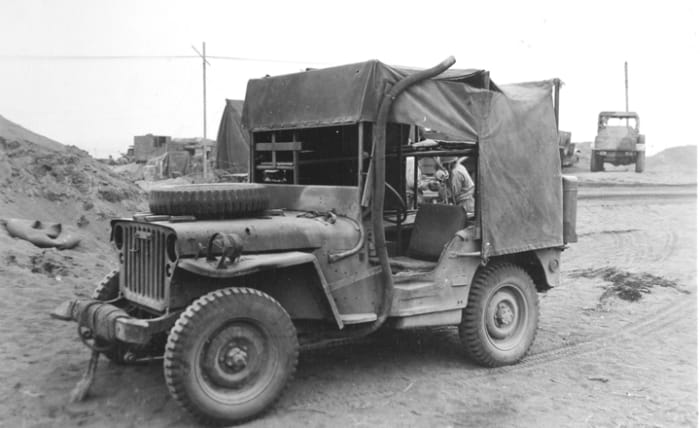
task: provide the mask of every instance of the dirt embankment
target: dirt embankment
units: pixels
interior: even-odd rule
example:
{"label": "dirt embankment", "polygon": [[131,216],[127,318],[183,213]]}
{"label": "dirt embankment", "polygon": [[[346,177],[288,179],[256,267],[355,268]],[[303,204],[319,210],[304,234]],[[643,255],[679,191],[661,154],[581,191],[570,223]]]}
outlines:
{"label": "dirt embankment", "polygon": [[647,158],[647,170],[653,172],[684,172],[692,174],[697,174],[697,146],[691,145],[672,147]]}
{"label": "dirt embankment", "polygon": [[10,237],[4,227],[0,225],[0,272],[7,288],[23,283],[38,285],[36,298],[55,291],[46,289],[47,276],[52,279],[70,277],[95,279],[110,269],[108,258],[111,251],[109,244],[109,220],[114,217],[123,216],[146,209],[145,194],[138,187],[127,179],[112,172],[109,168],[90,157],[88,153],[73,146],[67,146],[32,132],[0,116],[0,219],[19,218],[41,221],[47,223],[61,223],[64,229],[80,236],[81,241],[77,249],[64,251],[37,248],[31,243]]}
{"label": "dirt embankment", "polygon": [[604,166],[605,170],[600,172],[590,172],[591,142],[585,142],[576,144],[576,149],[580,151],[578,163],[570,167],[563,168],[563,173],[578,176],[580,186],[592,186],[596,187],[609,186],[695,186],[697,182],[697,146],[692,145],[673,147],[664,150],[654,155],[647,156],[645,172],[641,173],[634,173],[635,164],[615,166],[606,162]]}
{"label": "dirt embankment", "polygon": [[[5,388],[0,388],[0,402],[10,402],[12,397],[36,397],[38,380],[34,373],[38,363],[50,361],[62,349],[55,339],[56,323],[48,318],[48,312],[60,301],[78,296],[87,297],[101,277],[112,269],[115,262],[109,242],[109,219],[146,210],[145,193],[128,179],[112,172],[107,166],[96,161],[86,152],[75,147],[64,145],[28,130],[0,116],[0,219],[19,218],[62,224],[64,229],[81,237],[81,243],[73,250],[41,249],[26,241],[10,237],[4,226],[0,224],[0,310],[5,316],[0,329],[0,362],[0,378],[8,380]],[[0,410],[0,426],[16,412],[22,412],[22,406],[14,406]],[[30,416],[25,422],[36,422],[36,418]],[[68,343],[71,348],[80,344]]]}
{"label": "dirt embankment", "polygon": [[0,116],[0,218],[19,217],[54,222],[83,229],[93,235],[104,235],[104,227],[111,217],[123,215],[145,208],[145,194],[127,178],[114,173],[109,168],[90,157],[88,153],[73,146],[66,146],[22,128]]}

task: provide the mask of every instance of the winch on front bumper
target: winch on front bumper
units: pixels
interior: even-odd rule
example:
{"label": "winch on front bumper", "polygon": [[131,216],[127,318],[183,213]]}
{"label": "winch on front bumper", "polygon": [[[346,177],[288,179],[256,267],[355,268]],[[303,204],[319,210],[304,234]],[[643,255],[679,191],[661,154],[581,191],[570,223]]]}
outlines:
{"label": "winch on front bumper", "polygon": [[158,317],[145,319],[132,317],[123,309],[114,304],[96,300],[70,300],[62,303],[53,310],[50,315],[56,319],[67,321],[76,321],[81,328],[87,329],[92,337],[111,343],[119,341],[131,344],[144,345],[149,343],[155,334],[168,331],[175,322],[181,311],[171,312]]}

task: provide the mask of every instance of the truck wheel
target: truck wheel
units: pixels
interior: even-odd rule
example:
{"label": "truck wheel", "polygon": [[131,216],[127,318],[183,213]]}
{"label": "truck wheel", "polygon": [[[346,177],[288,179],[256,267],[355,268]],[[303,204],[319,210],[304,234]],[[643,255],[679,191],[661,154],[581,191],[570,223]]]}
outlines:
{"label": "truck wheel", "polygon": [[641,173],[644,171],[645,167],[645,152],[643,151],[638,151],[636,156],[635,171],[637,173]]}
{"label": "truck wheel", "polygon": [[268,208],[270,200],[267,189],[264,185],[252,183],[217,183],[213,184],[200,184],[165,186],[151,190],[149,197],[149,208],[152,213],[158,215],[191,215],[201,219],[226,218],[250,215],[264,210]]}
{"label": "truck wheel", "polygon": [[119,270],[113,270],[105,276],[95,289],[93,293],[92,298],[96,300],[105,301],[112,300],[118,297],[119,293]]}
{"label": "truck wheel", "polygon": [[245,288],[228,288],[209,293],[197,300],[182,313],[169,334],[164,360],[165,377],[170,393],[178,403],[201,421],[210,424],[230,424],[244,421],[259,414],[271,406],[279,397],[296,369],[299,347],[295,329],[288,314],[277,301],[268,295],[257,290]]}
{"label": "truck wheel", "polygon": [[538,323],[539,311],[538,298],[533,281],[523,269],[510,263],[496,263],[479,271],[472,285],[467,306],[464,310],[459,330],[460,337],[469,357],[479,364],[490,367],[495,367],[516,363],[526,354],[534,340]]}
{"label": "truck wheel", "polygon": [[[105,276],[95,289],[92,296],[93,299],[101,301],[107,301],[115,299],[119,296],[119,270],[113,270]],[[123,365],[126,364],[124,357],[128,350],[126,344],[116,342],[103,353],[109,360],[119,365]],[[96,345],[102,347],[108,344],[103,341],[96,338]]]}

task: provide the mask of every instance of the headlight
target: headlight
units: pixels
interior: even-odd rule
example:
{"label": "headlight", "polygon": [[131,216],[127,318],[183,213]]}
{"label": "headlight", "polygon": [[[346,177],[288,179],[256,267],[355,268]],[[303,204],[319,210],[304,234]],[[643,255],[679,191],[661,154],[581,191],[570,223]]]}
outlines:
{"label": "headlight", "polygon": [[170,262],[175,262],[178,258],[176,246],[177,238],[175,234],[169,234],[166,239],[166,248],[167,256]]}
{"label": "headlight", "polygon": [[123,246],[124,240],[124,234],[123,227],[120,225],[116,225],[113,230],[113,240],[115,247],[116,245],[117,250],[121,250]]}

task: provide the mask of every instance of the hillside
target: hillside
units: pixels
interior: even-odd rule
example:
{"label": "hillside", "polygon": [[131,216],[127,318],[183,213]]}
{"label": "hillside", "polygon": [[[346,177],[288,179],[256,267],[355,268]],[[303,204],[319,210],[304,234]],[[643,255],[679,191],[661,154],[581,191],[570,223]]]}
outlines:
{"label": "hillside", "polygon": [[564,168],[563,173],[577,175],[581,185],[692,185],[697,183],[697,146],[691,145],[672,147],[647,157],[645,171],[641,173],[634,173],[634,164],[615,166],[605,163],[605,171],[592,173],[590,167],[591,142],[584,142],[576,144],[576,148],[579,152],[579,162],[573,166]]}
{"label": "hillside", "polygon": [[697,170],[697,146],[693,145],[687,145],[685,146],[671,147],[647,158],[647,169],[650,171],[683,171],[696,174]]}
{"label": "hillside", "polygon": [[[0,218],[15,218],[36,219],[48,222],[57,222],[77,229],[86,236],[83,245],[106,243],[109,237],[109,218],[126,215],[145,208],[145,194],[127,178],[112,172],[109,167],[98,162],[86,152],[73,146],[67,146],[28,130],[0,116]],[[5,244],[11,245],[16,241],[5,234],[4,228],[0,228],[0,243],[4,251]]]}
{"label": "hillside", "polygon": [[58,142],[29,130],[7,119],[0,115],[0,137],[8,141],[23,142],[29,142],[51,150],[62,150],[66,147]]}

